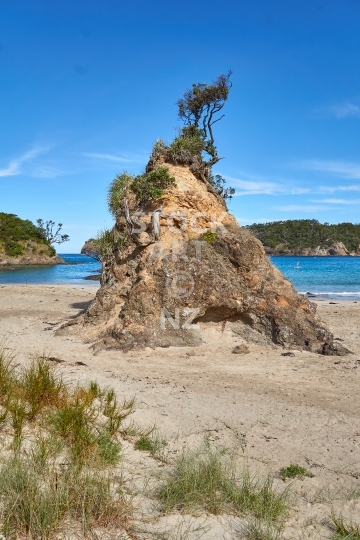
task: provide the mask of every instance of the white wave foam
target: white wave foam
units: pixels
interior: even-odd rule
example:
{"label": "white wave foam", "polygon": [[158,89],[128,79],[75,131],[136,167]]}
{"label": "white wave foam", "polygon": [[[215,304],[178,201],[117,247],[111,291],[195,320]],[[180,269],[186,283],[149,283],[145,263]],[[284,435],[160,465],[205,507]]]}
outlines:
{"label": "white wave foam", "polygon": [[357,291],[353,292],[315,292],[311,291],[301,292],[299,290],[299,294],[307,295],[307,293],[310,293],[311,295],[322,296],[360,296],[360,292]]}

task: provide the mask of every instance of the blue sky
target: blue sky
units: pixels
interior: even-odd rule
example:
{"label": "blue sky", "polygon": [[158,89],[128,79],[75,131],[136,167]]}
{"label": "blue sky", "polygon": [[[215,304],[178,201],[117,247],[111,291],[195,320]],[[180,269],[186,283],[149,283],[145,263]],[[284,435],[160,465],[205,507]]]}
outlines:
{"label": "blue sky", "polygon": [[62,222],[72,241],[60,247],[59,252],[77,252],[85,240],[112,222],[106,206],[106,190],[115,174],[124,170],[134,173],[143,171],[153,142],[159,137],[171,141],[179,124],[175,102],[193,82],[210,82],[219,74],[233,69],[233,87],[224,111],[226,115],[214,128],[219,154],[226,157],[215,168],[237,189],[230,208],[241,224],[284,219],[315,218],[323,222],[359,221],[360,185],[360,2],[356,0],[212,0],[0,0],[0,119],[0,211],[10,212],[34,221],[39,217]]}

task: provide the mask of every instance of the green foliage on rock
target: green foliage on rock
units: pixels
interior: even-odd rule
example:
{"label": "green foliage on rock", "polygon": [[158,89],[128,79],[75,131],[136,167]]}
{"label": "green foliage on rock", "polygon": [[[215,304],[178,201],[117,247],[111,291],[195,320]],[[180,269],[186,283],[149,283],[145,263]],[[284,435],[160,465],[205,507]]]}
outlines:
{"label": "green foliage on rock", "polygon": [[45,238],[41,230],[37,227],[29,220],[25,220],[21,219],[15,214],[0,213],[0,251],[3,250],[7,256],[15,257],[24,253],[24,246],[27,241],[32,241],[39,245],[51,256],[56,254],[55,250]]}
{"label": "green foliage on rock", "polygon": [[166,167],[156,167],[155,169],[137,176],[133,176],[125,172],[116,176],[109,188],[108,193],[108,204],[109,210],[115,218],[124,207],[124,200],[128,189],[135,195],[137,204],[141,205],[151,199],[156,199],[162,196],[164,190],[171,185],[175,183],[175,179],[170,176]]}
{"label": "green foliage on rock", "polygon": [[216,233],[209,230],[210,231],[206,231],[202,236],[202,240],[206,241],[206,242],[211,244],[214,243],[217,237],[217,235]]}
{"label": "green foliage on rock", "polygon": [[254,224],[247,227],[264,245],[273,248],[281,244],[290,250],[295,250],[299,248],[315,248],[319,246],[326,249],[336,242],[342,242],[349,251],[355,250],[360,244],[360,224],[347,223],[333,224],[326,223],[322,224],[313,218],[306,220],[293,220],[279,221],[262,224]]}
{"label": "green foliage on rock", "polygon": [[175,183],[175,178],[170,176],[166,167],[157,167],[157,168],[143,175],[137,176],[133,181],[130,186],[131,189],[140,203],[144,203],[150,199],[156,199],[161,197],[165,189]]}
{"label": "green foliage on rock", "polygon": [[108,190],[108,203],[109,211],[116,217],[117,213],[122,206],[123,199],[127,188],[134,180],[134,176],[130,175],[125,171],[122,173],[117,175],[111,183]]}
{"label": "green foliage on rock", "polygon": [[185,126],[180,132],[178,136],[174,139],[169,148],[170,159],[176,164],[191,165],[194,159],[202,160],[202,154],[206,148],[206,143],[203,135],[200,129],[194,126]]}
{"label": "green foliage on rock", "polygon": [[113,259],[115,250],[127,244],[127,236],[124,234],[122,237],[115,228],[111,229],[106,229],[106,228],[98,232],[97,237],[93,240],[93,244],[94,248],[99,254],[101,260],[109,260]]}

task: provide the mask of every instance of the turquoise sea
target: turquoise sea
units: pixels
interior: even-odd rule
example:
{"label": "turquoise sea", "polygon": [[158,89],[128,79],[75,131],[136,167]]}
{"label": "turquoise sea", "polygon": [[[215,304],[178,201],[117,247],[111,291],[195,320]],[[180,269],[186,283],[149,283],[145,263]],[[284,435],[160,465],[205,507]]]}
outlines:
{"label": "turquoise sea", "polygon": [[[301,257],[273,256],[270,261],[281,270],[287,278],[291,280],[298,292],[311,294],[324,299],[329,298],[360,299],[360,257]],[[83,279],[87,276],[96,274],[100,272],[101,264],[85,255],[73,254],[60,254],[67,264],[50,267],[21,267],[10,270],[6,269],[0,269],[0,283],[37,284],[49,284],[98,285],[98,281],[90,281]]]}
{"label": "turquoise sea", "polygon": [[360,299],[360,257],[338,257],[334,256],[322,257],[308,257],[272,256],[271,260],[293,284],[296,290],[301,293],[310,293],[320,298],[332,298],[357,300]]}
{"label": "turquoise sea", "polygon": [[75,254],[59,254],[66,264],[51,266],[41,266],[15,267],[11,270],[5,269],[0,269],[0,283],[25,284],[50,284],[91,285],[99,285],[99,281],[90,281],[83,279],[87,276],[99,274],[101,270],[101,264],[97,261],[85,255]]}

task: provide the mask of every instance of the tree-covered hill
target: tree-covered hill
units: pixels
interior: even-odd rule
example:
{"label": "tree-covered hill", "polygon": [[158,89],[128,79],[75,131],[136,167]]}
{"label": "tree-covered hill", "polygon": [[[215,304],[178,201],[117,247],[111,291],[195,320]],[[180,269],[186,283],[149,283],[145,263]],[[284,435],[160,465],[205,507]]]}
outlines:
{"label": "tree-covered hill", "polygon": [[262,224],[254,224],[247,227],[264,245],[274,249],[281,244],[289,250],[296,250],[300,248],[315,248],[319,246],[326,249],[336,242],[342,242],[349,252],[355,251],[360,244],[360,224],[347,223],[333,224],[326,223],[322,224],[313,218],[306,220],[293,220],[279,221]]}
{"label": "tree-covered hill", "polygon": [[11,257],[16,257],[22,255],[31,247],[32,252],[42,252],[47,255],[52,256],[56,254],[55,250],[50,243],[45,237],[42,231],[30,221],[21,219],[14,214],[9,214],[0,212],[0,251]]}

